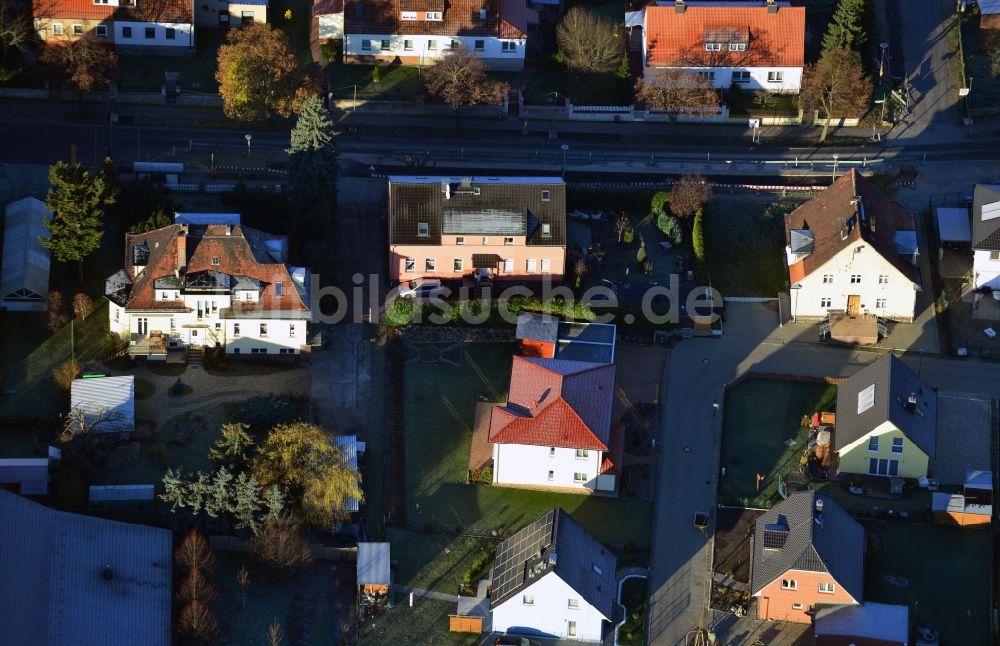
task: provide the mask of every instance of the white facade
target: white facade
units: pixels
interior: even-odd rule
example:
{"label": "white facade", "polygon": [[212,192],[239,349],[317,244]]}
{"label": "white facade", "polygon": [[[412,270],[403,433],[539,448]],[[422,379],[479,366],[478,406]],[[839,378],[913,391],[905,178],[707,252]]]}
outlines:
{"label": "white facade", "polygon": [[488,36],[405,35],[385,34],[345,34],[343,49],[345,57],[370,57],[374,59],[390,61],[398,57],[402,63],[414,65],[431,65],[453,48],[453,42],[461,44],[466,50],[479,56],[488,69],[517,70],[523,69],[526,39],[504,39]]}
{"label": "white facade", "polygon": [[581,641],[601,642],[605,617],[554,572],[549,572],[539,578],[536,582],[492,609],[492,629],[498,632],[519,632],[536,634],[540,632],[561,639],[575,639]]}
{"label": "white facade", "polygon": [[342,12],[340,13],[318,15],[318,36],[321,40],[330,39],[340,39],[344,38],[344,16]]}
{"label": "white facade", "polygon": [[869,243],[859,240],[842,250],[820,268],[815,270],[790,288],[792,318],[821,318],[826,316],[828,310],[847,310],[849,296],[860,296],[859,313],[869,313],[885,318],[912,322],[915,312],[916,293],[920,288],[901,273]]}
{"label": "white facade", "polygon": [[130,47],[141,48],[145,47],[168,48],[194,48],[194,28],[192,24],[184,23],[168,23],[125,21],[113,21],[115,47]]}
{"label": "white facade", "polygon": [[680,69],[683,73],[700,74],[709,78],[716,89],[728,89],[735,81],[744,91],[764,90],[777,93],[796,93],[800,91],[803,71],[801,67],[779,67],[692,67],[676,68],[648,67],[647,77],[655,83],[657,69]]}
{"label": "white facade", "polygon": [[996,251],[978,250],[974,250],[973,268],[974,278],[974,288],[989,287],[995,290],[1000,290],[1000,252]]}
{"label": "white facade", "polygon": [[239,26],[243,24],[266,22],[266,4],[241,4],[237,2],[231,3],[221,0],[199,0],[195,5],[195,24],[200,27],[207,27],[211,28],[218,27]]}
{"label": "white facade", "polygon": [[493,447],[494,466],[493,471],[494,484],[501,485],[508,484],[547,487],[577,488],[583,491],[614,490],[614,476],[598,476],[603,455],[602,451],[518,444],[503,444],[495,443]]}

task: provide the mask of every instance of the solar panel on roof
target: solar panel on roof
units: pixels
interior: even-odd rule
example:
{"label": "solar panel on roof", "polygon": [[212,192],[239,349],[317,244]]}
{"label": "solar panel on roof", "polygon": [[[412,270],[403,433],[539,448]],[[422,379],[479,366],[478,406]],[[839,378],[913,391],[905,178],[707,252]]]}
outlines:
{"label": "solar panel on roof", "polygon": [[875,395],[875,384],[872,384],[858,393],[858,414],[861,414],[873,407]]}

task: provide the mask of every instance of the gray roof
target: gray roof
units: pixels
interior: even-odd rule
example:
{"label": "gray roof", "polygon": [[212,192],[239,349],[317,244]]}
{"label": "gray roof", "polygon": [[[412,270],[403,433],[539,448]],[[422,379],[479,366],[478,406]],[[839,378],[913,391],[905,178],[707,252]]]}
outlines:
{"label": "gray roof", "polygon": [[[561,178],[541,177],[467,177],[393,176],[389,179],[389,232],[390,244],[440,245],[442,234],[527,236],[527,245],[565,246],[566,213],[565,206],[565,184]],[[427,235],[418,235],[418,224],[427,224]],[[543,237],[542,224],[549,224],[550,234]],[[543,192],[547,193],[547,199],[543,199]]]}
{"label": "gray roof", "polygon": [[0,485],[18,485],[20,495],[45,495],[48,491],[48,476],[49,458],[10,458],[8,459],[0,459]]}
{"label": "gray roof", "polygon": [[537,579],[550,573],[554,573],[609,620],[613,617],[617,560],[611,551],[594,538],[566,512],[560,508],[556,508],[511,536],[497,547],[492,583],[491,606],[497,607],[533,584]]}
{"label": "gray roof", "polygon": [[50,252],[41,242],[40,238],[49,239],[51,235],[44,225],[45,219],[52,216],[43,202],[35,198],[28,197],[6,205],[2,266],[0,273],[0,299],[44,301],[47,297],[49,284]]}
{"label": "gray roof", "polygon": [[[827,572],[849,594],[860,604],[863,598],[865,530],[841,507],[830,497],[810,491],[795,492],[755,520],[751,568],[751,586],[753,595],[792,569],[815,572]],[[817,512],[817,501],[822,501],[822,512]]]}
{"label": "gray roof", "polygon": [[893,605],[871,602],[867,602],[859,606],[829,606],[819,608],[816,613],[815,636],[841,636],[851,638],[856,638],[858,642],[869,640],[883,644],[906,644],[909,640],[909,608],[905,605]]}
{"label": "gray roof", "polygon": [[[923,382],[913,371],[893,355],[887,353],[861,370],[838,387],[837,406],[837,424],[834,436],[834,450],[839,451],[848,445],[862,438],[886,421],[890,421],[926,454],[933,460],[936,452],[937,416],[937,393]],[[861,410],[859,403],[867,394],[872,404]],[[913,406],[907,402],[912,395],[916,401]],[[873,394],[869,389],[874,385]]]}
{"label": "gray roof", "polygon": [[134,375],[122,376],[76,379],[71,384],[71,410],[82,410],[88,427],[92,424],[91,432],[100,433],[110,433],[131,432],[135,426],[134,399]]}
{"label": "gray roof", "polygon": [[555,343],[557,339],[559,326],[559,319],[555,317],[547,315],[535,313],[521,313],[518,317],[516,331],[516,339],[536,340],[551,343]]}
{"label": "gray roof", "polygon": [[168,530],[55,511],[0,489],[0,563],[4,572],[0,580],[0,621],[4,643],[40,646],[88,643],[106,646],[167,646],[171,643],[172,569],[171,534]]}
{"label": "gray roof", "polygon": [[[1000,185],[985,185],[981,184],[974,187],[972,214],[972,235],[971,244],[974,249],[985,250],[1000,250],[1000,206],[991,206],[1000,202]],[[984,220],[984,208],[986,218]]]}
{"label": "gray roof", "polygon": [[[356,435],[340,435],[334,437],[334,444],[340,452],[346,464],[356,470],[358,469],[358,444]],[[345,507],[339,511],[355,512],[359,511],[360,502],[358,498],[352,496],[347,499]]]}
{"label": "gray roof", "polygon": [[599,363],[613,363],[615,354],[616,328],[615,324],[600,323],[560,322],[558,333],[558,346],[556,358],[566,360],[585,361]]}
{"label": "gray roof", "polygon": [[377,543],[359,542],[357,556],[357,584],[387,585],[391,584],[390,563],[390,544],[386,542]]}

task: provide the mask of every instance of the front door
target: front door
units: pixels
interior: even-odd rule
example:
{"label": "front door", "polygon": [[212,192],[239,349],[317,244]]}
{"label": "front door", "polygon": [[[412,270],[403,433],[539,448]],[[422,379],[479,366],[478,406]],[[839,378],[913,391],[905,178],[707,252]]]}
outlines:
{"label": "front door", "polygon": [[848,315],[855,315],[859,313],[860,309],[860,295],[849,295],[848,298],[846,311]]}
{"label": "front door", "polygon": [[148,329],[148,318],[137,318],[137,332],[140,337],[145,337],[147,333]]}

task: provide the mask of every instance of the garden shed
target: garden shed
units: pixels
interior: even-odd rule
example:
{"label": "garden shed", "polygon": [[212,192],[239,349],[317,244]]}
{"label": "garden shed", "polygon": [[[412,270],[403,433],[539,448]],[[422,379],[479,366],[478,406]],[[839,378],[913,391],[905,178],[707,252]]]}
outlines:
{"label": "garden shed", "polygon": [[390,543],[386,542],[373,543],[367,542],[359,542],[357,554],[357,581],[359,600],[359,604],[363,606],[377,606],[392,607],[391,589]]}
{"label": "garden shed", "polygon": [[71,422],[75,433],[85,432],[102,433],[119,433],[126,437],[135,429],[134,396],[135,392],[133,375],[125,376],[80,378],[73,381],[71,389],[71,415],[77,415]]}

